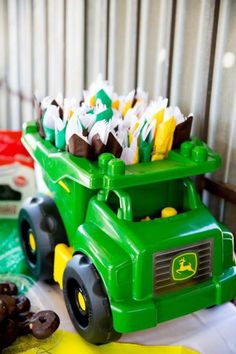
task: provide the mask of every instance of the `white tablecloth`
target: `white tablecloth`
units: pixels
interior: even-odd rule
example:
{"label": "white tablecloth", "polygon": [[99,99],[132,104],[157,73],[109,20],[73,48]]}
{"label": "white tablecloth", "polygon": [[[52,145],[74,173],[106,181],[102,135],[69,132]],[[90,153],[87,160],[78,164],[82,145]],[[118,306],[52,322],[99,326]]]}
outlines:
{"label": "white tablecloth", "polygon": [[[236,354],[236,307],[231,303],[227,303],[210,309],[205,309],[189,315],[160,324],[154,328],[129,334],[122,335],[120,342],[126,342],[147,345],[183,345],[196,350],[203,354]],[[75,331],[68,316],[65,306],[62,293],[57,285],[49,286],[44,283],[40,283],[41,294],[38,293],[38,298],[42,303],[39,307],[49,308],[57,312],[61,319],[61,328],[70,331]],[[30,290],[34,293],[34,289]]]}
{"label": "white tablecloth", "polygon": [[210,309],[205,309],[189,315],[170,321],[163,323],[152,329],[151,329],[122,336],[122,341],[129,342],[140,343],[148,345],[172,345],[176,344],[183,345],[196,350],[203,354],[236,354],[236,307],[231,303],[227,303]]}

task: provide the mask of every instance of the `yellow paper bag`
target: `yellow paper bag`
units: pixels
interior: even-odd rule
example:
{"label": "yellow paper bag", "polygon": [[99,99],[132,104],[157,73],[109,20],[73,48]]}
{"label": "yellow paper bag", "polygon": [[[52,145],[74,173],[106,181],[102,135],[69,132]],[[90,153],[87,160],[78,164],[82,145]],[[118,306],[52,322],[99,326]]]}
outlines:
{"label": "yellow paper bag", "polygon": [[130,149],[135,149],[132,162],[129,163],[131,164],[135,164],[139,163],[139,149],[138,138],[138,134],[139,122],[136,122],[133,127],[133,129],[128,132],[128,136]]}
{"label": "yellow paper bag", "polygon": [[126,114],[131,107],[132,109],[132,101],[128,100],[130,101],[128,101],[125,103],[123,108],[122,109],[121,113],[124,118]]}
{"label": "yellow paper bag", "polygon": [[172,117],[165,121],[164,121],[158,125],[157,126],[154,141],[154,145],[152,155],[152,161],[160,160],[164,159],[167,155],[172,146],[173,140],[174,131],[176,126],[176,122],[174,116],[172,116]]}
{"label": "yellow paper bag", "polygon": [[152,119],[155,119],[157,123],[156,127],[157,126],[158,126],[163,122],[165,109],[164,108],[159,111],[160,112],[155,113],[152,117]]}

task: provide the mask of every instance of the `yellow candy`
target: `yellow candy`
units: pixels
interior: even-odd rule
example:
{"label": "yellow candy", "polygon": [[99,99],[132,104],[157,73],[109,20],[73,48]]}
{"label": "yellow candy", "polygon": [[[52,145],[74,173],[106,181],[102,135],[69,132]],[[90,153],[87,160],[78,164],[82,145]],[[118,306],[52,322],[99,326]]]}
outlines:
{"label": "yellow candy", "polygon": [[120,101],[118,100],[116,100],[112,102],[112,108],[118,110],[119,109]]}
{"label": "yellow candy", "polygon": [[68,114],[68,118],[69,120],[72,116],[74,112],[71,110],[69,110]]}
{"label": "yellow candy", "polygon": [[96,102],[96,97],[95,96],[91,96],[90,101],[89,103],[91,107],[94,107]]}
{"label": "yellow candy", "polygon": [[171,207],[167,207],[163,209],[162,209],[161,213],[161,217],[163,218],[170,217],[176,215],[177,215],[177,210],[175,208]]}
{"label": "yellow candy", "polygon": [[146,218],[141,219],[142,223],[144,221],[150,221],[152,219],[148,216],[144,217]]}

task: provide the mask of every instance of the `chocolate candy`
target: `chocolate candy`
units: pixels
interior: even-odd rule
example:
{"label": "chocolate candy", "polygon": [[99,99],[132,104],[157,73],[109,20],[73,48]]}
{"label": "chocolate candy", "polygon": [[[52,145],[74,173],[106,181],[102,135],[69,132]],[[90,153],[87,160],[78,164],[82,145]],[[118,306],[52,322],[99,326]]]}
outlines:
{"label": "chocolate candy", "polygon": [[27,311],[27,312],[18,313],[16,319],[16,321],[21,322],[23,322],[27,320],[30,320],[35,313],[31,311]]}
{"label": "chocolate candy", "polygon": [[15,298],[9,295],[2,295],[4,294],[0,295],[0,300],[4,302],[2,303],[5,303],[8,313],[8,316],[10,316],[14,315],[17,311],[16,300]]}
{"label": "chocolate candy", "polygon": [[30,321],[28,320],[27,320],[23,322],[17,322],[18,333],[20,337],[21,336],[27,335],[31,333]]}
{"label": "chocolate candy", "polygon": [[59,326],[60,322],[60,320],[57,314],[52,311],[47,310],[49,311],[41,311],[35,314],[30,320],[31,324],[32,335],[36,338],[39,339],[43,339],[47,338],[54,333]]}
{"label": "chocolate candy", "polygon": [[0,294],[15,295],[17,295],[18,291],[17,286],[12,282],[4,282],[0,283]]}
{"label": "chocolate candy", "polygon": [[16,318],[15,319],[16,325],[17,323],[18,331],[20,336],[30,334],[31,332],[31,327],[30,325],[32,316],[36,313],[28,311],[30,312],[18,313]]}
{"label": "chocolate candy", "polygon": [[1,283],[0,286],[0,294],[9,294],[10,292],[10,287],[8,283]]}
{"label": "chocolate candy", "polygon": [[23,295],[17,295],[18,291],[17,286],[11,282],[0,283],[0,352],[4,348],[12,344],[17,338],[19,336],[31,334],[38,339],[44,339],[49,337],[58,327],[60,323],[58,315],[52,311],[43,311],[36,313],[30,311],[31,304],[29,299]]}
{"label": "chocolate candy", "polygon": [[20,313],[24,312],[29,311],[31,305],[29,300],[26,296],[22,295],[23,296],[19,296],[15,297],[16,303],[16,310],[19,314]]}
{"label": "chocolate candy", "polygon": [[18,329],[16,324],[13,320],[8,318],[9,319],[7,319],[1,323],[0,328],[1,335],[0,339],[1,341],[1,345],[3,348],[8,346],[12,344],[17,338],[18,334]]}
{"label": "chocolate candy", "polygon": [[8,312],[7,307],[4,301],[2,300],[0,300],[0,323],[5,319],[7,318]]}
{"label": "chocolate candy", "polygon": [[10,291],[9,295],[17,295],[18,293],[18,289],[15,283],[11,282],[8,282],[9,288],[10,286]]}

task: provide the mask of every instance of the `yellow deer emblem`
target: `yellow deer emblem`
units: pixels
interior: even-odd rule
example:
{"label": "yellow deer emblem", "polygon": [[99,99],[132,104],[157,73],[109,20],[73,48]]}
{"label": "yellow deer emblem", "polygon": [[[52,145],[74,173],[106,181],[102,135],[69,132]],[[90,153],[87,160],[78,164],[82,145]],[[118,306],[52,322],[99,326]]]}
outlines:
{"label": "yellow deer emblem", "polygon": [[192,268],[192,266],[190,262],[186,265],[183,264],[186,262],[186,261],[184,257],[179,260],[179,265],[180,263],[179,269],[176,270],[176,271],[179,275],[182,272],[187,270],[193,272],[193,273],[195,272]]}

